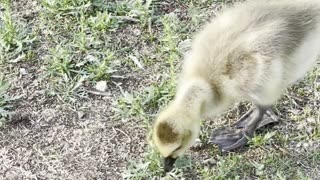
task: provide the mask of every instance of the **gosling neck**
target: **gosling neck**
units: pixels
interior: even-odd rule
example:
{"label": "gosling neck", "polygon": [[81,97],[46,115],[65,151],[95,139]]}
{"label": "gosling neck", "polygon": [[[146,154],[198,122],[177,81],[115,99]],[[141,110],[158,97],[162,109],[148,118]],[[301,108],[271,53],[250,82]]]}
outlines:
{"label": "gosling neck", "polygon": [[181,108],[182,112],[183,111],[187,114],[192,116],[198,120],[204,116],[204,109],[211,104],[212,104],[213,100],[213,93],[209,83],[204,80],[200,79],[196,79],[194,80],[190,80],[186,83],[180,86],[177,92],[176,99],[175,97],[177,105]]}

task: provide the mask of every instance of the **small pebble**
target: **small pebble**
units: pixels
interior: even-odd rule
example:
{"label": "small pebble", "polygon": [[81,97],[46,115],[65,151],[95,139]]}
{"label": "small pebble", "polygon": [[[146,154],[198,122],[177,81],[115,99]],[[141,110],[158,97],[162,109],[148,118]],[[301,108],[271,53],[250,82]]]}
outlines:
{"label": "small pebble", "polygon": [[215,159],[211,158],[207,159],[203,161],[204,164],[215,165],[217,164],[217,161]]}
{"label": "small pebble", "polygon": [[307,122],[311,124],[316,124],[316,122],[315,118],[307,118]]}
{"label": "small pebble", "polygon": [[26,69],[24,68],[20,68],[20,74],[23,75],[27,75],[28,73]]}
{"label": "small pebble", "polygon": [[306,127],[306,131],[309,135],[313,134],[314,130],[314,128],[312,127],[308,127],[307,129]]}
{"label": "small pebble", "polygon": [[135,29],[134,28],[133,33],[137,36],[141,35],[141,31],[139,29]]}
{"label": "small pebble", "polygon": [[78,118],[81,119],[85,116],[85,113],[81,111],[76,112],[78,113]]}
{"label": "small pebble", "polygon": [[197,138],[191,148],[195,150],[201,149],[203,146],[203,144],[199,138]]}
{"label": "small pebble", "polygon": [[295,146],[298,148],[300,148],[302,146],[302,142],[300,142]]}
{"label": "small pebble", "polygon": [[103,91],[103,92],[106,91],[107,87],[107,82],[105,81],[101,81],[97,82],[97,83],[95,87],[96,90]]}
{"label": "small pebble", "polygon": [[306,121],[303,121],[299,123],[297,127],[298,130],[300,130],[307,126],[308,125]]}
{"label": "small pebble", "polygon": [[303,145],[303,148],[307,149],[309,146],[310,145],[306,142],[304,143],[303,143],[302,147]]}
{"label": "small pebble", "polygon": [[183,41],[178,44],[178,48],[183,52],[188,52],[186,51],[190,50],[191,46],[191,39],[187,39]]}
{"label": "small pebble", "polygon": [[88,55],[85,57],[85,61],[86,60],[90,62],[96,62],[98,60],[97,57],[96,57],[92,55]]}

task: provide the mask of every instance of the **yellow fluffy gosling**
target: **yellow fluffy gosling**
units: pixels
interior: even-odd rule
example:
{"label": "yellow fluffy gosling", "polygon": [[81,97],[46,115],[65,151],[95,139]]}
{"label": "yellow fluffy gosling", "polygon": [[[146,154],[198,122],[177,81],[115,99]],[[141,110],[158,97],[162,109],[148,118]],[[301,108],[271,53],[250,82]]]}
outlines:
{"label": "yellow fluffy gosling", "polygon": [[213,115],[217,115],[231,107],[234,103],[242,101],[250,101],[256,106],[255,110],[246,115],[237,126],[238,130],[226,132],[217,137],[211,137],[211,142],[218,144],[222,150],[231,150],[243,146],[248,142],[246,136],[252,137],[263,116],[269,107],[279,99],[284,89],[304,76],[314,65],[320,52],[320,0],[276,0],[262,1],[258,0],[254,2],[245,2],[225,10],[204,27],[195,37],[190,55],[185,58],[184,64],[175,98],[159,115],[154,124],[153,133],[153,139],[156,146],[165,159],[165,171],[171,171],[176,158],[183,154],[193,143],[199,134],[200,126],[200,119]]}

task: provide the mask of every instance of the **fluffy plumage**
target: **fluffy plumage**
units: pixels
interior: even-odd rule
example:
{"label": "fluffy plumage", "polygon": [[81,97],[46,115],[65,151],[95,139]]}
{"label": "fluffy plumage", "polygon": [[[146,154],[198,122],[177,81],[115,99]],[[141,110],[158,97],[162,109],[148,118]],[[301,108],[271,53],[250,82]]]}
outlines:
{"label": "fluffy plumage", "polygon": [[220,13],[197,34],[194,40],[190,54],[185,59],[175,98],[159,115],[154,124],[153,137],[155,144],[163,156],[176,158],[185,152],[192,144],[199,134],[201,118],[218,114],[224,111],[236,102],[247,101],[263,106],[270,106],[279,99],[284,89],[304,76],[312,67],[316,61],[320,51],[320,0],[273,0],[271,1],[257,1],[241,3]]}

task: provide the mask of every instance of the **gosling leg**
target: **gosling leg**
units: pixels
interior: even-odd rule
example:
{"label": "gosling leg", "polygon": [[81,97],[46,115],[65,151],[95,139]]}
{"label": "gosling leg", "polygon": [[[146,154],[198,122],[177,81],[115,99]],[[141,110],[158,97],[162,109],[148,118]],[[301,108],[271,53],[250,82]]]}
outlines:
{"label": "gosling leg", "polygon": [[[236,129],[231,129],[233,128],[226,129],[212,133],[211,137],[210,138],[209,143],[216,144],[218,145],[221,150],[226,151],[235,150],[233,149],[239,148],[247,144],[248,140],[248,138],[252,138],[256,130],[261,127],[267,124],[278,121],[277,120],[277,118],[273,118],[277,116],[275,116],[272,118],[266,118],[266,120],[263,118],[266,113],[266,112],[272,110],[268,107],[262,106],[257,106],[256,109],[252,109],[241,118],[240,119],[235,125]],[[268,112],[268,116],[270,114],[274,115],[270,112]]]}

